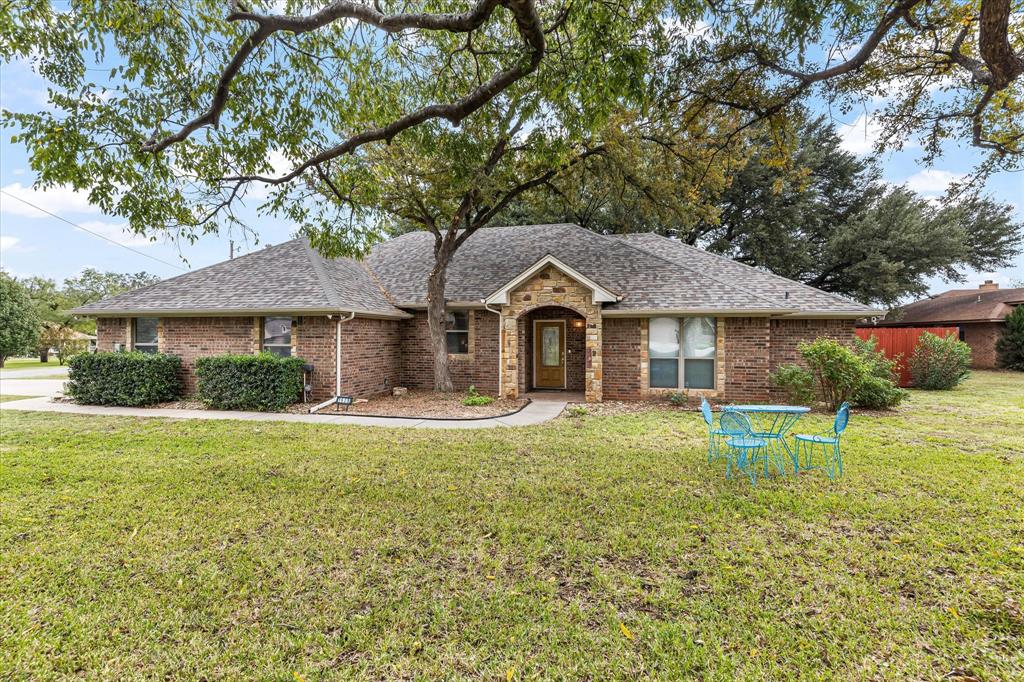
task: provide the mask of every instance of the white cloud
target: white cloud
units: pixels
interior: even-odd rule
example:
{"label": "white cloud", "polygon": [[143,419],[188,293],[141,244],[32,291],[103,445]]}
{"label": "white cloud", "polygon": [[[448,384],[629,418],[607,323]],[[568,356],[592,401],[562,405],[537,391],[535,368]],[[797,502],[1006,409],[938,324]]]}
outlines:
{"label": "white cloud", "polygon": [[838,125],[838,134],[840,138],[840,147],[844,150],[857,155],[865,155],[871,153],[881,136],[882,130],[882,123],[875,117],[868,114],[861,114],[852,125],[842,124]]}
{"label": "white cloud", "polygon": [[137,247],[155,244],[148,238],[130,231],[124,224],[99,221],[88,221],[79,223],[80,226],[89,232],[94,233],[123,245]]}
{"label": "white cloud", "polygon": [[17,182],[1,187],[4,193],[0,195],[0,213],[29,218],[46,218],[51,216],[17,199],[21,199],[60,216],[65,217],[69,214],[98,214],[100,209],[88,203],[87,195],[66,186],[61,186],[44,189],[37,189]]}
{"label": "white cloud", "polygon": [[950,171],[937,169],[924,169],[907,178],[904,183],[909,189],[920,194],[935,195],[944,193],[951,183],[962,180],[965,176],[961,174],[957,174]]}
{"label": "white cloud", "polygon": [[20,239],[12,236],[0,236],[0,252],[9,252],[22,250],[22,247],[18,246]]}

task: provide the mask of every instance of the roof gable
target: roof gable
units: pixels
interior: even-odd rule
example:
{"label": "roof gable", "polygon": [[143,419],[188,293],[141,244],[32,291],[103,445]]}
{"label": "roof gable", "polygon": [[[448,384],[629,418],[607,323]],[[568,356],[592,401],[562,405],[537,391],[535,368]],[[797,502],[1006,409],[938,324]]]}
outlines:
{"label": "roof gable", "polygon": [[592,302],[596,304],[608,302],[617,302],[621,297],[549,254],[542,258],[484,299],[484,304],[503,305],[509,303],[509,293],[517,288],[548,266],[552,266],[592,291]]}

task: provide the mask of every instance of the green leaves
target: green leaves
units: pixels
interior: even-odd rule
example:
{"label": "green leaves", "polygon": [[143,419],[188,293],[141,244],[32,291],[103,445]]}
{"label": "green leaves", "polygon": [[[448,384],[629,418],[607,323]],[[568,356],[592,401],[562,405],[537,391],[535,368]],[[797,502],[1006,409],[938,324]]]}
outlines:
{"label": "green leaves", "polygon": [[182,365],[180,357],[158,353],[124,352],[113,353],[100,352],[75,355],[68,362],[70,379],[64,387],[68,396],[83,404],[110,405],[135,407],[176,400],[180,397],[182,388],[180,378]]}

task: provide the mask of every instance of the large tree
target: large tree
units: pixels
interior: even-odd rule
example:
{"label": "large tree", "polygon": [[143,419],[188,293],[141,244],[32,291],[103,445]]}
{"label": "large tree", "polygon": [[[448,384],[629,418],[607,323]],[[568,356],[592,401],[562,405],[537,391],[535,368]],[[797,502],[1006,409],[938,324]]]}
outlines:
{"label": "large tree", "polygon": [[920,139],[928,163],[943,153],[945,141],[966,141],[987,153],[974,178],[981,180],[991,171],[1020,168],[1024,154],[1024,38],[1020,3],[1007,0],[891,0],[833,3],[770,0],[756,3],[740,2],[711,3],[696,34],[683,34],[673,72],[679,83],[680,96],[697,108],[709,102],[727,105],[744,113],[744,128],[769,119],[781,129],[786,127],[792,106],[814,96],[847,113],[875,102],[882,105],[867,124],[880,127],[878,148],[900,148],[915,138]]}
{"label": "large tree", "polygon": [[[833,127],[820,118],[799,125],[782,162],[773,141],[773,128],[765,127],[731,155],[729,183],[685,184],[674,175],[643,172],[651,162],[647,155],[665,158],[658,148],[634,147],[633,174],[667,180],[675,186],[648,193],[617,181],[604,164],[591,165],[552,184],[552,191],[519,201],[496,221],[545,222],[567,220],[601,232],[655,231],[811,285],[865,301],[892,304],[904,297],[926,293],[928,278],[936,276],[963,282],[963,269],[987,271],[1008,265],[1021,249],[1024,226],[1014,220],[1012,206],[971,194],[943,203],[882,182],[876,163],[843,150]],[[694,190],[701,192],[704,200],[692,202],[702,210],[686,207],[685,198]],[[658,210],[675,205],[679,210]]]}
{"label": "large tree", "polygon": [[0,270],[0,367],[3,367],[9,357],[26,352],[34,348],[39,331],[39,325],[35,308],[23,287],[6,273]]}

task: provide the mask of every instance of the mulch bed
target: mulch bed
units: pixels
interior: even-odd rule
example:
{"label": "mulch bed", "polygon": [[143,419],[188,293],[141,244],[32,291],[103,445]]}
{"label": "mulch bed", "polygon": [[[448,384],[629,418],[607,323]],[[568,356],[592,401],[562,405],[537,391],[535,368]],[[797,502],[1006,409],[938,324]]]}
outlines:
{"label": "mulch bed", "polygon": [[[497,399],[488,405],[476,406],[465,406],[461,404],[466,396],[465,392],[441,393],[425,390],[409,390],[406,394],[399,396],[388,395],[357,402],[350,407],[348,411],[336,407],[323,409],[316,414],[353,414],[406,417],[457,418],[482,418],[498,416],[514,412],[526,404],[527,399]],[[299,403],[289,408],[289,412],[306,412],[313,405]]]}

